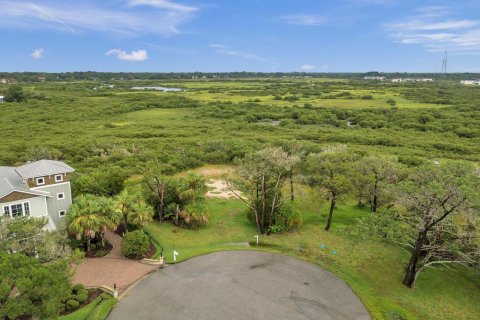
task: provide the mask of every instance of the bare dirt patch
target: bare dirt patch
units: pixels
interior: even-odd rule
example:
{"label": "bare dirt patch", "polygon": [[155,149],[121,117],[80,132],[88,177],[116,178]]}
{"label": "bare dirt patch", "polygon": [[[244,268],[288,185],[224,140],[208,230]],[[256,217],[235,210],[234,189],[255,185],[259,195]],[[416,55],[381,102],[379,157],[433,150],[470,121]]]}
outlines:
{"label": "bare dirt patch", "polygon": [[226,181],[221,179],[210,179],[206,184],[206,185],[209,189],[209,190],[206,194],[207,197],[216,198],[227,199],[234,198],[238,197],[236,195],[242,195],[241,191],[237,190],[231,190],[228,185]]}

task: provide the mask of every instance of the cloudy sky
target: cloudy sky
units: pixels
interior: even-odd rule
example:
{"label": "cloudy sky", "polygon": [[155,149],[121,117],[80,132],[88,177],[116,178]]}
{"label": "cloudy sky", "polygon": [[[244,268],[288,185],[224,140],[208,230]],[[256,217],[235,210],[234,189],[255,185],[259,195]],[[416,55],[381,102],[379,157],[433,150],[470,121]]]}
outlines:
{"label": "cloudy sky", "polygon": [[480,0],[226,0],[0,0],[0,28],[1,32],[0,71],[143,71],[160,72],[205,71],[262,71],[361,72],[374,70],[381,71],[440,72],[445,48],[449,53],[449,71],[466,72],[480,72]]}

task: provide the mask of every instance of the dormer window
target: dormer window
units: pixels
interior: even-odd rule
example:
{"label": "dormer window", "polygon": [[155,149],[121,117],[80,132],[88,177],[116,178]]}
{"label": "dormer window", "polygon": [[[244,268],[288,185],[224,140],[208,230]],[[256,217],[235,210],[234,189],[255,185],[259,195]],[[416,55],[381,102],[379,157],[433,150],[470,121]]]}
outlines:
{"label": "dormer window", "polygon": [[41,178],[36,178],[36,185],[41,186],[39,185],[44,185],[45,183],[45,178],[43,177],[39,177]]}
{"label": "dormer window", "polygon": [[61,175],[55,175],[55,182],[62,182],[63,180],[63,175],[59,174]]}

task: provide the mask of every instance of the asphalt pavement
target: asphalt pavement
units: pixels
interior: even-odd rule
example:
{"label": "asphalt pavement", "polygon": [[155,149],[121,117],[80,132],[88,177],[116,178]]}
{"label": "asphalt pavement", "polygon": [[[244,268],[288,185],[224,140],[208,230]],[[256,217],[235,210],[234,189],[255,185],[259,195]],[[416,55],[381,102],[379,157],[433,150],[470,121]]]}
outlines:
{"label": "asphalt pavement", "polygon": [[155,319],[184,320],[197,320],[278,319],[365,320],[371,318],[358,298],[346,284],[334,275],[314,265],[281,255],[250,251],[229,251],[210,254],[188,260],[181,263],[167,266],[152,273],[135,285],[110,313],[109,320],[130,320],[134,319],[151,320]]}

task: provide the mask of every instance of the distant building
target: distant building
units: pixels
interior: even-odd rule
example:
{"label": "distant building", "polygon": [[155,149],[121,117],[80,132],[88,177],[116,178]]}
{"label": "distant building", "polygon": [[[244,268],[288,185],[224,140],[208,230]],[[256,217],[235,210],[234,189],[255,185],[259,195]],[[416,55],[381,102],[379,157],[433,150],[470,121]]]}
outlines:
{"label": "distant building", "polygon": [[480,80],[462,80],[461,79],[460,84],[465,85],[480,85]]}
{"label": "distant building", "polygon": [[16,79],[14,78],[0,78],[0,83],[5,84],[9,84],[16,83]]}
{"label": "distant building", "polygon": [[171,88],[156,86],[145,86],[143,87],[132,87],[131,90],[151,90],[155,91],[172,92],[179,92],[184,90],[180,88]]}
{"label": "distant building", "polygon": [[415,82],[433,82],[433,79],[431,78],[395,78],[397,79],[392,79],[391,82],[398,83]]}
{"label": "distant building", "polygon": [[46,77],[38,77],[38,80],[41,82],[45,82],[46,81]]}
{"label": "distant building", "polygon": [[366,76],[362,79],[367,80],[385,80],[386,77],[380,76]]}
{"label": "distant building", "polygon": [[13,218],[24,217],[47,218],[48,222],[45,228],[49,230],[54,230],[64,226],[66,214],[72,203],[72,199],[71,188],[69,178],[70,174],[75,170],[61,161],[44,160],[40,160],[23,165],[19,167],[4,167],[0,166],[0,214]]}
{"label": "distant building", "polygon": [[4,96],[0,96],[0,103],[3,103],[4,101]]}

